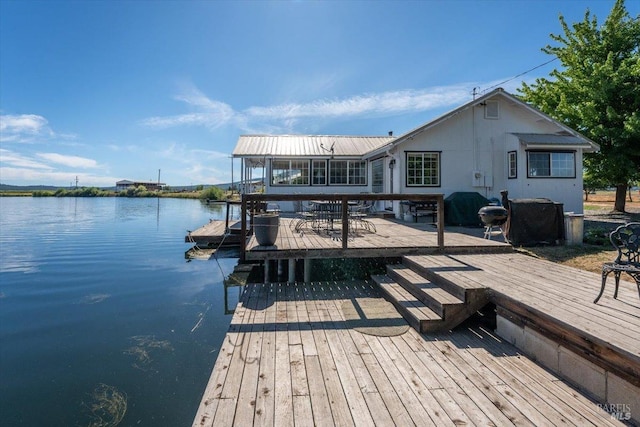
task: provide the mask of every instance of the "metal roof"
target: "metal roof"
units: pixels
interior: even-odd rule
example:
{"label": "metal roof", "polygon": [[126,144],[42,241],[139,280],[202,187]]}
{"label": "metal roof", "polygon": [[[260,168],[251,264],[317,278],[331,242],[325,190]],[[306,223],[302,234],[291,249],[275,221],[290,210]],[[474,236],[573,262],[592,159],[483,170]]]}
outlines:
{"label": "metal roof", "polygon": [[511,133],[514,135],[526,146],[551,146],[549,145],[557,146],[577,146],[590,148],[592,146],[585,139],[574,136],[551,134],[523,133]]}
{"label": "metal roof", "polygon": [[233,152],[233,157],[269,157],[273,156],[282,157],[302,157],[361,156],[368,152],[378,149],[396,138],[392,136],[365,136],[299,135],[241,135]]}

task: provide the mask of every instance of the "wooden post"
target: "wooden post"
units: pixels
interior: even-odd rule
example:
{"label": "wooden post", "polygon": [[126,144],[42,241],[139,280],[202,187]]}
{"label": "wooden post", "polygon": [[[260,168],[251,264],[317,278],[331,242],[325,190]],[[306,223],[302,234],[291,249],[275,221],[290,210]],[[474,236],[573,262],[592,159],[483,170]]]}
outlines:
{"label": "wooden post", "polygon": [[265,259],[264,262],[264,277],[263,282],[266,283],[264,284],[269,283],[270,271],[270,261],[269,259]]}
{"label": "wooden post", "polygon": [[290,283],[294,283],[295,281],[295,274],[296,260],[293,258],[288,260],[288,282]]}
{"label": "wooden post", "polygon": [[343,196],[341,200],[341,207],[342,229],[342,249],[347,249],[348,245],[348,196]]}
{"label": "wooden post", "polygon": [[444,250],[444,208],[443,195],[438,195],[436,201],[437,199],[437,242],[439,250]]}
{"label": "wooden post", "polygon": [[312,280],[310,280],[311,270],[311,259],[309,258],[304,258],[304,266],[303,264],[304,270],[304,283],[308,283]]}
{"label": "wooden post", "polygon": [[245,255],[246,250],[247,228],[246,218],[247,208],[247,204],[246,195],[244,194],[242,195],[241,212],[241,227],[240,250],[240,256],[239,258],[241,262],[244,262],[246,258],[246,253]]}

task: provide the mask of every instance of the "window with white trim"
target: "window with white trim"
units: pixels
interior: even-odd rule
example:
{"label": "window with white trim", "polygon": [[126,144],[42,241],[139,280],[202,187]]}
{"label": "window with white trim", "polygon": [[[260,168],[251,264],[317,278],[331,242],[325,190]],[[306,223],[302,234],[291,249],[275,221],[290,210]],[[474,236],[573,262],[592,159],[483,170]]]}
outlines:
{"label": "window with white trim", "polygon": [[367,172],[366,161],[352,160],[329,160],[329,185],[367,185],[366,174]]}
{"label": "window with white trim", "polygon": [[571,152],[561,151],[557,152],[553,151],[527,151],[527,174],[528,178],[576,178],[575,156],[575,152]]}
{"label": "window with white trim", "polygon": [[406,186],[440,186],[440,152],[406,152]]}
{"label": "window with white trim", "polygon": [[517,178],[517,151],[509,151],[508,154],[508,178],[510,179]]}
{"label": "window with white trim", "polygon": [[309,160],[272,160],[271,175],[271,185],[277,186],[278,185],[292,186],[299,185],[309,185]]}
{"label": "window with white trim", "polygon": [[312,160],[312,185],[326,185],[327,182],[326,178],[326,174],[327,164],[326,160]]}

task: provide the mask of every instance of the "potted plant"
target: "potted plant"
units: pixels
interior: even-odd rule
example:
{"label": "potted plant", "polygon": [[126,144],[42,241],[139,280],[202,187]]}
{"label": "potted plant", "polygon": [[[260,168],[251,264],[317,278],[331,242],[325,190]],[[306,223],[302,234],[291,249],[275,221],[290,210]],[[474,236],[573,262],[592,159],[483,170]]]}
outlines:
{"label": "potted plant", "polygon": [[277,238],[279,226],[279,214],[274,212],[263,213],[255,214],[253,223],[254,225],[254,231],[257,241],[260,246],[273,246],[275,243]]}

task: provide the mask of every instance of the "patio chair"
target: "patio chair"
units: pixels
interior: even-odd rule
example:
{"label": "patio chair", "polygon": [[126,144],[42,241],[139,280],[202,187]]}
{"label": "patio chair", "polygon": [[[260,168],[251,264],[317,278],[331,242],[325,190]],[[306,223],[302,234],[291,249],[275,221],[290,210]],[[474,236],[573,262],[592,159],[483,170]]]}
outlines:
{"label": "patio chair", "polygon": [[301,230],[305,228],[309,225],[313,228],[316,228],[316,224],[318,220],[317,212],[314,208],[312,204],[300,204],[301,210],[297,212],[293,220],[289,223],[290,228],[297,232],[301,232]]}
{"label": "patio chair", "polygon": [[351,208],[349,215],[350,229],[352,226],[355,231],[359,226],[368,231],[375,233],[376,228],[374,223],[366,219],[375,209],[374,205],[372,201],[360,201],[357,205]]}
{"label": "patio chair", "polygon": [[602,283],[600,291],[593,303],[597,303],[603,294],[605,287],[607,276],[612,272],[614,273],[615,281],[614,299],[618,298],[617,297],[621,273],[626,273],[632,277],[635,281],[640,295],[640,222],[630,222],[616,228],[610,235],[610,240],[612,244],[618,251],[618,255],[614,262],[604,263],[602,269]]}

